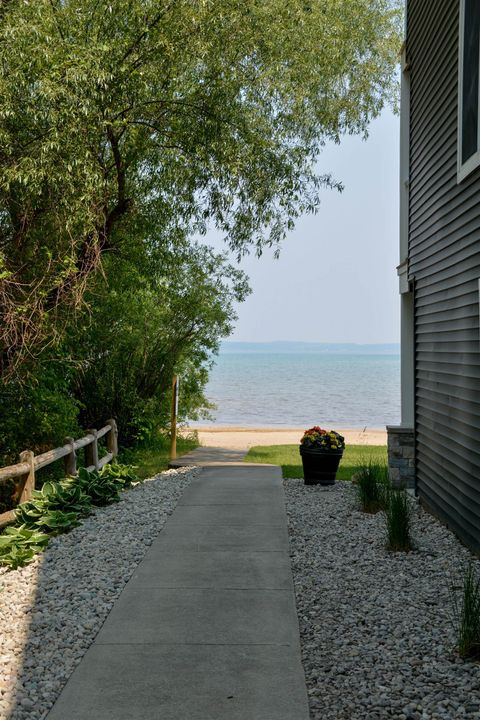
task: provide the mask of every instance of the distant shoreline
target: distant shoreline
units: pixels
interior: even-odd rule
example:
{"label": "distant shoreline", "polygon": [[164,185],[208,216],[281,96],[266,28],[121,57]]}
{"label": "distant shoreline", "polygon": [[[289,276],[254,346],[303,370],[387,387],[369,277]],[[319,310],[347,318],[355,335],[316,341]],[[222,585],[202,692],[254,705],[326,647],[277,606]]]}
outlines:
{"label": "distant shoreline", "polygon": [[332,343],[288,341],[258,342],[223,341],[220,346],[219,355],[240,354],[304,354],[337,355],[387,355],[396,356],[400,355],[400,343],[372,343],[368,344],[352,343]]}

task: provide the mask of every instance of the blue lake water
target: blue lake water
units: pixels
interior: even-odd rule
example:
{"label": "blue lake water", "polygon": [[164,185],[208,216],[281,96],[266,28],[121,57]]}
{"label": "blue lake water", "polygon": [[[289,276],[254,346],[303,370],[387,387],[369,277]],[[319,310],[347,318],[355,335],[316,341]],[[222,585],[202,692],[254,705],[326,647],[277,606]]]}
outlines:
{"label": "blue lake water", "polygon": [[[214,424],[259,427],[311,426],[317,424],[324,426],[349,428],[379,428],[400,422],[400,356],[394,355],[287,353],[230,353],[219,355],[212,371],[206,392],[208,399],[217,405]],[[210,424],[204,421],[196,424]]]}

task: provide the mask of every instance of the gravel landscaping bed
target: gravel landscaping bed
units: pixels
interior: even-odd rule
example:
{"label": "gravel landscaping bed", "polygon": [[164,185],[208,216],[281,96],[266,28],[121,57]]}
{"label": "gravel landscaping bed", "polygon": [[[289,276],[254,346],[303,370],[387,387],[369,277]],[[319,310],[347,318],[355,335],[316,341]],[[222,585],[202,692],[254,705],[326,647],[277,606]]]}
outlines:
{"label": "gravel landscaping bed", "polygon": [[120,502],[94,511],[80,526],[69,533],[52,539],[46,551],[27,567],[10,572],[0,568],[0,720],[40,720],[45,717],[74,669],[92,642],[116,599],[138,564],[174,509],[179,498],[198,470],[193,467],[165,472],[123,493]]}
{"label": "gravel landscaping bed", "polygon": [[[285,485],[293,570],[300,627],[303,660],[313,720],[377,720],[391,717],[400,720],[480,718],[480,664],[461,660],[455,652],[456,638],[453,623],[449,585],[461,577],[464,566],[473,555],[446,528],[419,507],[415,512],[415,552],[391,554],[384,549],[385,539],[382,515],[367,515],[357,509],[353,487],[343,481],[331,487],[305,486],[301,480],[285,480]],[[476,571],[480,573],[480,562],[476,560]]]}

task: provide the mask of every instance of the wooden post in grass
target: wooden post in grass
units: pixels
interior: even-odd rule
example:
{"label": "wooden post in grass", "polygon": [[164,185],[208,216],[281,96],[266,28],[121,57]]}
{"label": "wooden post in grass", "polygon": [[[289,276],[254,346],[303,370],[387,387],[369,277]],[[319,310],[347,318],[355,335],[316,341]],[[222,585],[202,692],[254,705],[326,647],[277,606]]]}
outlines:
{"label": "wooden post in grass", "polygon": [[70,445],[71,449],[70,453],[65,456],[64,463],[64,468],[66,477],[73,476],[77,475],[76,458],[76,454],[74,440],[71,436],[64,439],[66,445]]}
{"label": "wooden post in grass", "polygon": [[35,488],[35,476],[34,453],[27,450],[20,453],[20,461],[23,463],[28,463],[29,467],[29,471],[26,475],[22,476],[17,490],[19,498],[19,503],[25,502],[31,499]]}
{"label": "wooden post in grass", "polygon": [[177,424],[178,409],[179,389],[179,379],[177,375],[174,375],[172,381],[172,399],[171,422],[171,432],[170,455],[170,459],[176,459],[176,446]]}
{"label": "wooden post in grass", "polygon": [[85,446],[86,467],[92,467],[96,470],[100,469],[99,468],[98,447],[97,430],[95,429],[89,429],[86,433],[93,435],[93,441],[89,444]]}
{"label": "wooden post in grass", "polygon": [[109,419],[106,424],[110,425],[111,429],[107,436],[107,446],[110,453],[112,454],[113,458],[116,458],[118,454],[118,430],[117,425],[115,419]]}

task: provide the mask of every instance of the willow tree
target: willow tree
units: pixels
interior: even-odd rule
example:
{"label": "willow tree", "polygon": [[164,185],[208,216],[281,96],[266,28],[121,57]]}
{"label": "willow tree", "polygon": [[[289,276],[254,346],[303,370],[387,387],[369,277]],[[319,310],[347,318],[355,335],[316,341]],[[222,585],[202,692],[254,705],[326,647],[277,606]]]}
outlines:
{"label": "willow tree", "polygon": [[335,184],[328,174],[316,174],[313,166],[325,141],[338,141],[343,133],[365,133],[368,123],[394,94],[395,69],[399,40],[399,9],[387,0],[113,0],[4,0],[0,5],[0,354],[3,372],[61,335],[63,324],[83,301],[90,276],[101,268],[104,253],[117,252],[134,237],[159,238],[204,231],[208,223],[217,226],[237,255],[268,246],[278,247],[300,213],[316,211],[319,187]]}

